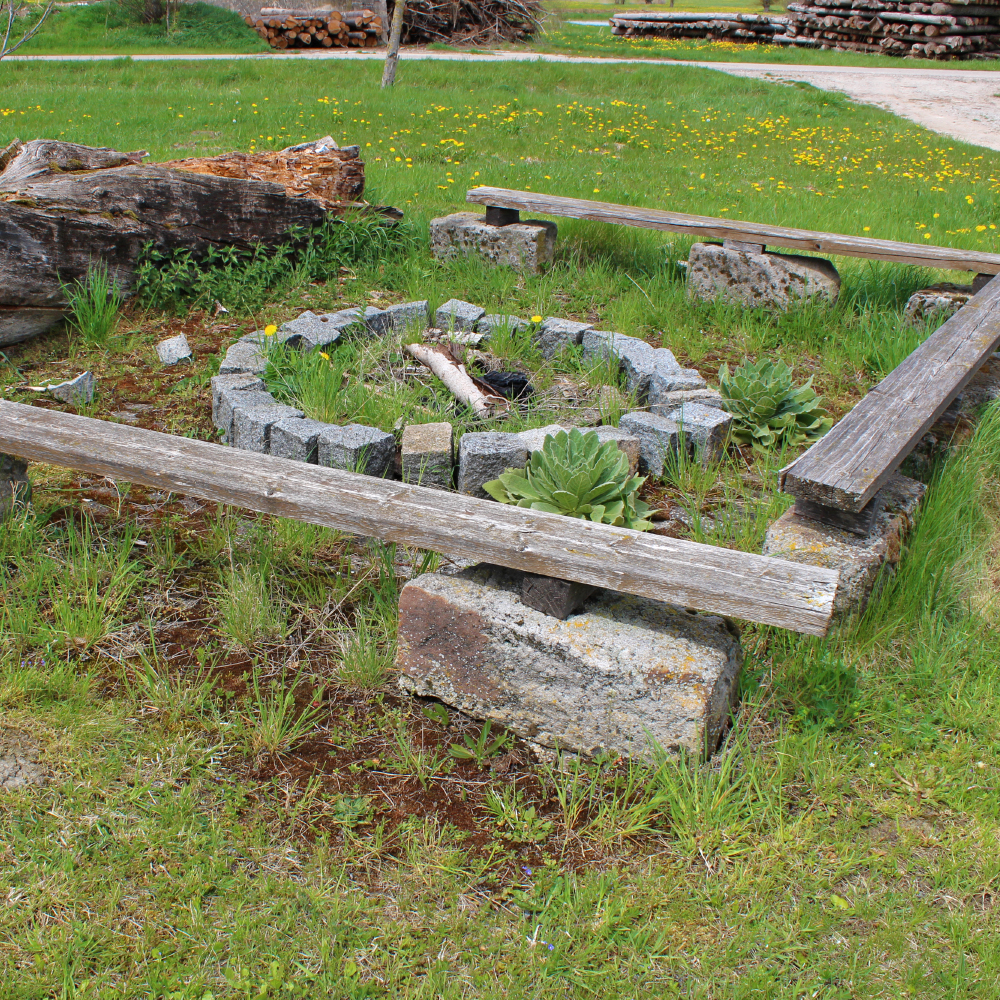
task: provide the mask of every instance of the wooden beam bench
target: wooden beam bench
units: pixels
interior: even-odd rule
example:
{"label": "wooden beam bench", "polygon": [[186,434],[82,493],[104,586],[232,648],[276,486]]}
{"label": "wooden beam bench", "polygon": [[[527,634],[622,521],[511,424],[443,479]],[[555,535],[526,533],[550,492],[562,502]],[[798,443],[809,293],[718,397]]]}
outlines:
{"label": "wooden beam bench", "polygon": [[929,429],[1000,345],[1000,278],[994,278],[874,388],[821,439],[782,472],[782,489],[796,497],[796,509],[804,515],[860,534],[867,533],[878,511],[878,492]]}
{"label": "wooden beam bench", "polygon": [[936,268],[971,271],[984,275],[1000,274],[1000,255],[931,245],[913,244],[789,228],[737,220],[702,216],[491,187],[478,187],[467,192],[466,201],[487,206],[485,222],[500,226],[519,222],[521,211],[683,233],[702,239],[720,239],[738,249],[760,252],[767,246],[805,252],[857,257]]}
{"label": "wooden beam bench", "polygon": [[839,576],[836,571],[566,517],[270,456],[22,404],[0,401],[0,451],[32,460],[375,537],[460,558],[472,559],[816,635],[827,633]]}

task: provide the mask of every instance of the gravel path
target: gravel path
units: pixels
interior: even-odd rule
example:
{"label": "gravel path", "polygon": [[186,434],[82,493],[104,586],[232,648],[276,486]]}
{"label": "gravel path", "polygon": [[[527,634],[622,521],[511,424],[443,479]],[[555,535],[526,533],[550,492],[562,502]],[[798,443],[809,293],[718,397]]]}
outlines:
{"label": "gravel path", "polygon": [[[1000,151],[1000,72],[971,69],[875,68],[747,63],[694,62],[577,56],[510,51],[468,53],[432,51],[416,48],[402,50],[402,61],[419,60],[476,62],[538,62],[596,64],[634,64],[675,67],[679,65],[698,66],[734,75],[776,82],[804,81],[820,89],[842,92],[857,102],[876,105],[946,136]],[[239,59],[352,60],[385,58],[380,50],[328,50],[252,55],[209,54],[197,55],[156,54],[131,56],[134,61],[203,61]],[[122,57],[113,55],[61,55],[57,56],[15,56],[7,58],[19,61],[99,61]]]}

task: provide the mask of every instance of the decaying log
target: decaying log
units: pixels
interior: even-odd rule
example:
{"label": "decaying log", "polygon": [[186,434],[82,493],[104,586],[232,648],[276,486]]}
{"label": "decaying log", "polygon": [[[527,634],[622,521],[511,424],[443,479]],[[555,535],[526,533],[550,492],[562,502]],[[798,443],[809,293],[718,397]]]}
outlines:
{"label": "decaying log", "polygon": [[405,346],[405,350],[418,361],[428,367],[441,381],[458,400],[469,405],[478,416],[489,416],[507,411],[510,402],[496,394],[488,394],[480,389],[466,371],[463,365],[457,362],[447,347],[414,343]]}
{"label": "decaying log", "polygon": [[[286,240],[290,229],[312,228],[326,217],[358,204],[364,189],[364,166],[357,147],[337,150],[329,139],[273,153],[227,154],[214,161],[202,159],[163,164],[141,165],[142,153],[122,153],[41,139],[7,148],[5,168],[0,171],[0,306],[56,310],[65,304],[63,286],[85,278],[95,262],[103,262],[123,293],[131,291],[140,254],[147,243],[159,250],[189,249],[198,255],[213,245],[247,248],[260,243],[271,247]],[[9,332],[37,327],[38,323],[22,323],[8,314],[4,325]]]}

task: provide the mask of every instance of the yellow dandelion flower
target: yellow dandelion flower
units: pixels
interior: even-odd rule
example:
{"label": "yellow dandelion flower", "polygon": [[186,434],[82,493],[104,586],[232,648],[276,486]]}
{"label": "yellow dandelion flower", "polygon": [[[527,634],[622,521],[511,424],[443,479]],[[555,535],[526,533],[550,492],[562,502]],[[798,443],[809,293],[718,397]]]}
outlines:
{"label": "yellow dandelion flower", "polygon": [[542,323],[542,316],[538,315],[534,315],[530,318],[532,323]]}
{"label": "yellow dandelion flower", "polygon": [[329,354],[324,352],[320,352],[320,357],[326,360],[330,360],[330,356]]}
{"label": "yellow dandelion flower", "polygon": [[277,326],[273,324],[268,324],[265,328],[264,332],[266,336],[271,337],[275,335],[277,331]]}

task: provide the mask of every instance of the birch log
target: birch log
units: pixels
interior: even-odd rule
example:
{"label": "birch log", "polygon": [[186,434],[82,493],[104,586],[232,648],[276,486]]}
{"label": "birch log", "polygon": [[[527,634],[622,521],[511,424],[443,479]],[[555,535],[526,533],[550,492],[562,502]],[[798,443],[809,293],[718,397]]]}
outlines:
{"label": "birch log", "polygon": [[457,399],[469,405],[478,416],[489,416],[506,411],[509,407],[507,400],[497,395],[489,395],[480,390],[461,364],[457,362],[447,350],[424,344],[414,344],[405,345],[405,350],[418,361],[428,367],[445,385]]}

